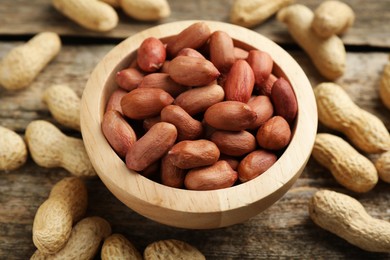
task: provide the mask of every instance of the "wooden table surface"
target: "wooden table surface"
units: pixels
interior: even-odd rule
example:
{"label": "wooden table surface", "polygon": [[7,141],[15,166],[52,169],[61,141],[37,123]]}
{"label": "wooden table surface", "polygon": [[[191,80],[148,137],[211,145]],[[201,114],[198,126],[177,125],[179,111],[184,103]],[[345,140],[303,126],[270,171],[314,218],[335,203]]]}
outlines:
{"label": "wooden table surface", "polygon": [[[307,207],[308,200],[318,189],[329,189],[348,194],[358,199],[374,217],[390,221],[390,185],[380,181],[370,193],[356,194],[345,189],[335,182],[329,171],[319,165],[314,159],[310,158],[305,170],[290,191],[280,200],[264,212],[241,224],[213,230],[191,230],[169,227],[147,219],[128,208],[111,194],[98,178],[87,181],[89,196],[88,215],[96,215],[106,218],[111,224],[114,232],[124,234],[142,252],[149,243],[159,240],[173,238],[185,241],[197,247],[209,259],[254,259],[277,258],[314,259],[390,259],[390,254],[372,253],[364,251],[315,225],[309,217]],[[11,128],[23,136],[27,124],[33,120],[42,119],[53,122],[69,135],[78,136],[82,135],[58,125],[50,115],[41,98],[42,91],[54,83],[67,84],[81,96],[86,82],[92,70],[101,58],[115,45],[126,37],[158,23],[142,23],[127,17],[120,11],[120,25],[109,33],[97,33],[85,30],[62,16],[50,4],[50,0],[0,0],[0,57],[38,32],[50,30],[60,34],[64,45],[59,55],[36,79],[28,89],[12,92],[0,87],[0,125]],[[359,106],[375,114],[384,121],[386,127],[390,130],[390,113],[381,102],[378,95],[379,80],[390,51],[390,0],[371,1],[357,0],[347,0],[348,4],[355,10],[357,16],[356,23],[342,38],[347,48],[347,68],[345,74],[337,80]],[[18,170],[0,173],[0,259],[28,259],[35,250],[32,240],[32,223],[37,208],[47,197],[51,187],[68,174],[63,168],[47,169],[37,166],[30,157],[27,163]],[[159,23],[189,19],[228,21],[232,0],[169,0],[172,11],[171,16]],[[300,63],[313,85],[325,81],[314,68],[307,56],[292,40],[284,26],[273,17],[265,23],[253,28],[281,45]],[[303,0],[297,1],[314,9],[321,1]],[[319,124],[318,131],[336,133]],[[375,156],[368,155],[374,161]]]}

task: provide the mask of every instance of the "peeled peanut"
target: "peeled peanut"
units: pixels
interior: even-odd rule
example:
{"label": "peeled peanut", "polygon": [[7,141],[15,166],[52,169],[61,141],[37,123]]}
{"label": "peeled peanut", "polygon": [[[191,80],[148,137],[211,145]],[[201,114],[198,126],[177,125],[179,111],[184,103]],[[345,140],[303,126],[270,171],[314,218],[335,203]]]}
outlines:
{"label": "peeled peanut", "polygon": [[122,110],[124,115],[132,119],[144,119],[149,117],[153,117],[159,115],[162,109],[166,106],[170,104],[174,101],[173,97],[163,90],[158,88],[138,88],[133,90],[126,95],[121,99],[121,104]]}
{"label": "peeled peanut", "polygon": [[369,153],[379,153],[385,151],[390,150],[390,135],[384,123],[376,116],[362,109],[356,105],[342,88],[342,87],[334,83],[328,82],[330,83],[322,83],[316,86],[314,89],[317,105],[319,121],[329,128],[339,131],[346,135],[349,140],[358,148],[363,151]]}
{"label": "peeled peanut", "polygon": [[147,131],[154,125],[159,122],[161,122],[161,117],[159,116],[155,116],[157,117],[152,117],[144,119],[143,122],[143,127],[145,131]]}
{"label": "peeled peanut", "polygon": [[136,142],[137,138],[136,134],[131,126],[122,116],[119,112],[114,110],[110,110],[104,114],[101,126],[102,127],[102,131],[105,137],[113,149],[120,157],[124,158],[127,152],[134,143]]}
{"label": "peeled peanut", "polygon": [[133,144],[129,150],[126,155],[126,166],[130,169],[137,171],[141,171],[143,170],[164,156],[164,155],[172,146],[176,140],[177,136],[177,131],[176,127],[172,124],[164,122],[159,122],[154,125],[137,141]]}
{"label": "peeled peanut", "polygon": [[252,110],[250,106],[244,103],[236,101],[224,101],[213,105],[206,110],[204,117],[206,123],[215,128],[221,130],[236,131],[240,131],[250,127],[257,119],[257,114]]}
{"label": "peeled peanut", "polygon": [[193,169],[188,172],[185,178],[184,184],[187,189],[192,190],[213,190],[231,187],[236,182],[238,177],[237,172],[233,170],[227,162],[221,160],[212,165]]}
{"label": "peeled peanut", "polygon": [[355,17],[354,11],[345,3],[341,1],[329,0],[327,1],[323,1],[314,11],[314,18],[311,25],[312,29],[316,32],[316,34],[322,37],[329,37],[335,34],[337,35],[345,33],[348,29],[354,23]]}
{"label": "peeled peanut", "polygon": [[176,97],[180,94],[187,90],[188,90],[188,88],[177,83],[173,81],[167,73],[152,73],[145,76],[142,81],[139,85],[138,87],[141,88],[159,88],[165,91],[171,95],[172,97]]}
{"label": "peeled peanut", "polygon": [[345,194],[327,190],[321,190],[316,192],[309,202],[309,214],[314,223],[326,230],[344,239],[350,243],[364,250],[372,252],[381,252],[390,253],[390,223],[385,220],[376,219],[372,217],[367,213],[362,204],[355,199]]}
{"label": "peeled peanut", "polygon": [[81,100],[73,89],[66,85],[52,85],[44,91],[42,99],[46,103],[51,114],[57,122],[67,127],[80,131],[80,106]]}
{"label": "peeled peanut", "polygon": [[321,133],[322,134],[317,134],[312,153],[312,156],[323,166],[330,170],[337,182],[348,189],[357,192],[368,192],[374,188],[378,181],[378,173],[373,163],[367,158],[354,149],[348,142],[337,136],[329,134]]}
{"label": "peeled peanut", "polygon": [[123,89],[129,91],[131,91],[138,87],[139,85],[142,81],[144,77],[144,74],[137,69],[135,68],[126,68],[116,73],[115,78],[116,83]]}
{"label": "peeled peanut", "polygon": [[247,61],[253,71],[255,79],[255,83],[256,85],[261,86],[271,74],[273,67],[273,60],[271,56],[266,52],[258,50],[250,50],[248,54]]}
{"label": "peeled peanut", "polygon": [[193,24],[186,28],[177,35],[172,41],[168,42],[167,47],[167,53],[174,57],[179,53],[182,49],[187,48],[197,49],[207,42],[211,34],[210,28],[208,26],[205,22],[198,22]]}
{"label": "peeled peanut", "polygon": [[166,52],[164,44],[158,39],[154,37],[148,37],[143,41],[137,51],[137,64],[143,71],[148,72],[155,72],[161,68],[166,58]]}
{"label": "peeled peanut", "polygon": [[22,166],[26,162],[27,158],[27,154],[28,154],[26,145],[22,137],[12,130],[5,127],[0,126],[0,171],[14,170]]}
{"label": "peeled peanut", "polygon": [[381,77],[379,91],[379,95],[384,105],[389,109],[390,109],[390,62],[388,62],[387,65],[385,65],[382,76]]}
{"label": "peeled peanut", "polygon": [[112,93],[108,101],[107,102],[106,108],[105,110],[106,112],[112,110],[118,111],[119,113],[123,114],[122,109],[120,104],[121,100],[128,92],[120,88],[118,88]]}
{"label": "peeled peanut", "polygon": [[224,91],[222,87],[216,84],[212,84],[207,86],[194,88],[188,90],[179,95],[173,103],[183,108],[188,114],[192,116],[205,111],[211,106],[219,102],[223,101],[224,97]]}
{"label": "peeled peanut", "polygon": [[118,16],[114,8],[108,4],[101,1],[95,0],[52,0],[52,4],[57,10],[70,19],[83,27],[94,31],[98,31],[102,32],[111,30],[117,26],[118,22]]}
{"label": "peeled peanut", "polygon": [[145,249],[143,256],[145,260],[166,259],[181,259],[202,260],[206,260],[205,256],[197,249],[189,244],[185,242],[173,239],[169,239],[167,240],[163,240],[151,243]]}
{"label": "peeled peanut", "polygon": [[211,141],[216,144],[221,153],[228,155],[235,156],[242,156],[253,151],[257,147],[256,138],[252,134],[247,131],[241,130],[243,131],[215,131],[210,137]]}
{"label": "peeled peanut", "polygon": [[167,105],[161,112],[161,121],[170,123],[176,126],[178,133],[177,141],[188,140],[193,140],[199,138],[203,131],[203,127],[201,122],[193,118],[183,109],[179,106],[175,105]]}
{"label": "peeled peanut", "polygon": [[171,159],[172,164],[182,169],[187,169],[204,166],[215,164],[220,156],[220,152],[217,146],[212,142],[208,140],[202,139],[198,139],[200,140],[182,141],[177,143],[169,150],[168,154],[170,161]]}
{"label": "peeled peanut", "polygon": [[334,35],[328,38],[319,37],[312,29],[311,24],[314,18],[313,12],[306,6],[299,4],[295,4],[282,8],[278,13],[276,18],[287,26],[291,35],[294,39],[305,51],[310,57],[316,67],[323,76],[330,80],[334,80],[343,75],[346,67],[346,51],[343,42],[338,36]]}
{"label": "peeled peanut", "polygon": [[205,60],[205,58],[201,53],[194,49],[190,48],[184,48],[182,49],[178,52],[176,56],[188,56],[200,58],[204,58]]}
{"label": "peeled peanut", "polygon": [[52,32],[43,32],[36,35],[26,43],[11,50],[0,62],[0,85],[10,90],[16,90],[28,87],[38,75],[48,64],[52,60],[57,56],[61,48],[61,41],[58,35]]}
{"label": "peeled peanut", "polygon": [[238,177],[241,182],[246,182],[255,178],[263,173],[269,169],[277,160],[277,156],[273,153],[269,151],[263,150],[257,150],[250,153],[245,157],[241,161],[238,166]]}
{"label": "peeled peanut", "polygon": [[280,9],[294,2],[293,0],[274,0],[270,1],[266,0],[235,0],[232,7],[230,17],[230,21],[235,24],[245,27],[252,27],[262,23],[274,14]]}
{"label": "peeled peanut", "polygon": [[210,54],[210,60],[218,70],[223,73],[227,73],[230,69],[235,61],[234,50],[234,44],[232,39],[226,32],[222,31],[216,31],[211,34],[209,42]]}
{"label": "peeled peanut", "polygon": [[375,162],[375,166],[378,172],[379,178],[383,181],[389,183],[390,183],[390,151],[386,151],[388,152],[383,153],[379,156]]}
{"label": "peeled peanut", "polygon": [[74,175],[86,177],[97,176],[87,154],[82,139],[66,136],[54,125],[46,121],[41,120],[37,120],[32,122],[27,126],[25,134],[26,142],[32,158],[37,165],[48,168],[62,167]]}
{"label": "peeled peanut", "polygon": [[298,106],[296,98],[292,87],[289,82],[281,77],[275,81],[272,88],[271,93],[271,99],[274,106],[274,110],[276,115],[282,116],[290,125],[295,118],[298,110]]}
{"label": "peeled peanut", "polygon": [[251,96],[254,87],[255,79],[253,71],[249,64],[244,60],[235,61],[227,75],[226,80],[223,86],[225,93],[225,100],[235,101],[239,101],[245,103],[247,103]]}
{"label": "peeled peanut", "polygon": [[255,85],[255,89],[259,92],[260,95],[264,95],[270,97],[271,95],[272,88],[274,83],[275,83],[278,78],[274,75],[271,73],[267,79],[260,85]]}
{"label": "peeled peanut", "polygon": [[178,167],[173,164],[171,160],[169,155],[165,155],[167,156],[164,156],[161,162],[161,171],[160,169],[161,174],[160,179],[161,177],[161,183],[164,185],[171,187],[178,188],[182,188],[184,185],[184,179],[187,172],[187,171]]}
{"label": "peeled peanut", "polygon": [[285,148],[289,143],[291,139],[291,133],[290,126],[284,118],[280,116],[274,116],[265,122],[258,130],[256,135],[256,139],[260,147],[271,150],[279,150]]}
{"label": "peeled peanut", "polygon": [[185,86],[204,86],[209,84],[213,81],[217,79],[220,73],[214,65],[209,61],[203,58],[200,58],[188,56],[178,56],[171,60],[168,69],[168,73],[172,79],[176,82]]}
{"label": "peeled peanut", "polygon": [[47,200],[40,205],[35,215],[32,229],[33,237],[33,242],[40,252],[47,255],[56,253],[64,247],[70,236],[72,228],[72,225],[82,218],[85,214],[87,207],[88,196],[86,187],[82,180],[76,177],[67,177],[60,181],[54,185]]}
{"label": "peeled peanut", "polygon": [[101,259],[104,260],[127,259],[136,260],[142,260],[142,256],[135,246],[121,234],[113,234],[105,239],[101,251]]}
{"label": "peeled peanut", "polygon": [[257,118],[255,122],[251,125],[250,129],[256,129],[258,128],[271,118],[274,112],[274,108],[269,97],[262,95],[258,96],[256,96],[251,98],[247,103],[257,115]]}
{"label": "peeled peanut", "polygon": [[242,59],[246,60],[247,59],[249,54],[248,51],[247,51],[243,49],[238,47],[234,47],[234,51],[233,49],[235,59],[237,60],[238,59]]}
{"label": "peeled peanut", "polygon": [[32,260],[37,259],[46,259],[50,260],[61,259],[72,259],[85,260],[94,259],[94,258],[98,251],[102,241],[106,238],[111,234],[111,227],[109,223],[104,219],[100,217],[94,216],[92,217],[87,217],[79,221],[73,228],[70,235],[69,239],[66,244],[61,250],[54,254],[50,255],[43,255],[43,253],[37,250],[31,258]]}
{"label": "peeled peanut", "polygon": [[124,12],[129,16],[135,19],[142,21],[156,21],[170,16],[171,12],[169,4],[167,0],[120,0],[120,5]]}

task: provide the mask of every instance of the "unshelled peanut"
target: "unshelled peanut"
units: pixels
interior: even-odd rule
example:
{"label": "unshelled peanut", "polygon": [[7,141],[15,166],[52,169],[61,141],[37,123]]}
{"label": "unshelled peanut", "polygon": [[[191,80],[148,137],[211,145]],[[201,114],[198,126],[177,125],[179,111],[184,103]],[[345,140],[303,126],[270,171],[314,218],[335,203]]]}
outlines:
{"label": "unshelled peanut", "polygon": [[36,120],[31,122],[30,122],[26,129],[25,136],[27,145],[33,160],[40,166],[47,168],[62,167],[74,175],[82,177],[89,177],[96,176],[96,172],[95,172],[87,154],[82,139],[81,139],[64,135],[55,125],[43,120]]}
{"label": "unshelled peanut", "polygon": [[58,35],[52,32],[43,32],[36,35],[26,43],[11,50],[0,62],[0,85],[10,90],[16,90],[28,87],[39,74],[48,64],[52,60],[57,56],[61,48],[61,41]]}
{"label": "unshelled peanut", "polygon": [[169,4],[167,0],[120,0],[120,6],[127,15],[137,20],[144,21],[154,21],[162,19],[170,16],[171,10]]}
{"label": "unshelled peanut", "polygon": [[22,166],[26,162],[28,153],[26,145],[22,137],[12,130],[5,127],[0,126],[0,171],[14,170]]}
{"label": "unshelled peanut", "polygon": [[84,215],[86,211],[88,198],[87,195],[87,189],[82,180],[76,177],[67,177],[57,183],[52,189],[48,198],[38,209],[34,218],[32,231],[34,244],[40,252],[47,255],[56,253],[64,247],[68,240],[72,229],[72,225],[81,219]]}
{"label": "unshelled peanut", "polygon": [[326,230],[331,232],[344,239],[350,243],[364,250],[375,252],[383,252],[390,253],[390,224],[388,221],[372,218],[366,211],[362,204],[354,198],[344,194],[327,190],[321,190],[316,192],[309,202],[309,213],[311,218],[317,225]]}
{"label": "unshelled peanut", "polygon": [[367,153],[379,153],[390,149],[390,135],[384,123],[376,116],[362,109],[354,103],[342,87],[334,83],[329,82],[317,85],[314,89],[317,104],[319,121],[329,128],[339,131],[345,134],[354,145],[361,150]]}
{"label": "unshelled peanut", "polygon": [[367,192],[374,188],[378,181],[378,174],[373,163],[367,158],[354,149],[348,142],[337,136],[331,134],[322,133],[317,134],[312,152],[312,156],[323,166],[330,170],[337,182],[348,189],[357,192]]}
{"label": "unshelled peanut", "polygon": [[101,252],[101,259],[104,260],[129,259],[134,260],[143,260],[142,256],[133,244],[121,234],[112,234],[104,240]]}
{"label": "unshelled peanut", "polygon": [[[381,78],[379,90],[379,94],[382,101],[385,106],[389,109],[390,109],[390,61],[385,66]],[[389,55],[389,60],[390,60],[390,56]]]}
{"label": "unshelled peanut", "polygon": [[145,260],[164,259],[183,259],[202,260],[206,259],[204,255],[195,247],[183,241],[172,239],[162,240],[154,242],[148,245],[145,249],[143,256]]}
{"label": "unshelled peanut", "polygon": [[48,88],[44,91],[42,99],[46,103],[51,114],[56,120],[56,121],[65,126],[80,131],[80,106],[81,100],[73,89],[66,85],[53,85]]}
{"label": "unshelled peanut", "polygon": [[377,158],[375,162],[375,166],[378,172],[379,178],[383,181],[389,183],[390,183],[390,151],[386,151],[388,152],[383,153]]}

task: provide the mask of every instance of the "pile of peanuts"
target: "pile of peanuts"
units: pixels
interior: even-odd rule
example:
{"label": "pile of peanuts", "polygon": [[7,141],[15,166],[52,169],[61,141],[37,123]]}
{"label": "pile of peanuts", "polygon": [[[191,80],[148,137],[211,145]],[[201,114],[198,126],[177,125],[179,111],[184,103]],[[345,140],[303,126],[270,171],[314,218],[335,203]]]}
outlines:
{"label": "pile of peanuts", "polygon": [[116,82],[119,87],[112,93],[108,101],[102,123],[102,131],[111,146],[120,157],[124,159],[128,168],[170,187],[198,190],[211,190],[225,188],[253,179],[263,173],[272,166],[291,140],[293,124],[297,113],[297,102],[293,89],[288,81],[273,74],[273,61],[269,53],[255,49],[247,51],[234,45],[234,41],[226,32],[218,31],[212,32],[205,22],[196,22],[171,38],[166,44],[159,39],[152,37],[145,39],[141,44],[134,59],[129,66],[116,74]]}

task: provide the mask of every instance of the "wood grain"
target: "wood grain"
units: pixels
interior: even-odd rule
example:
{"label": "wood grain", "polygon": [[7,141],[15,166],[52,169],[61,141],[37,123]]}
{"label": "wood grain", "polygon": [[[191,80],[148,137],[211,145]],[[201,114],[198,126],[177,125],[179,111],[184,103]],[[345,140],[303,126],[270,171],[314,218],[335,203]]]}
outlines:
{"label": "wood grain", "polygon": [[[76,37],[101,37],[111,39],[122,39],[142,30],[160,23],[164,23],[182,20],[214,20],[218,21],[229,22],[229,18],[231,7],[233,0],[202,0],[194,1],[168,0],[172,11],[171,16],[158,22],[143,23],[128,17],[119,9],[120,22],[116,28],[109,32],[105,33],[98,33],[84,29],[57,12],[51,5],[51,0],[36,0],[32,1],[24,0],[2,0],[0,7],[0,23],[7,26],[0,26],[0,35],[9,36],[23,36],[35,34],[42,31],[47,30],[56,32],[63,36]],[[390,19],[390,5],[388,0],[373,1],[357,0],[344,0],[353,8],[357,15],[356,21],[352,28],[343,37],[343,41],[348,45],[361,46],[390,47],[390,39],[388,36],[388,22]],[[292,40],[285,28],[281,23],[276,22],[274,17],[272,17],[264,23],[253,28],[256,31],[266,36],[279,43],[291,44]],[[299,4],[305,4],[313,10],[320,4],[321,0],[301,0]]]}

